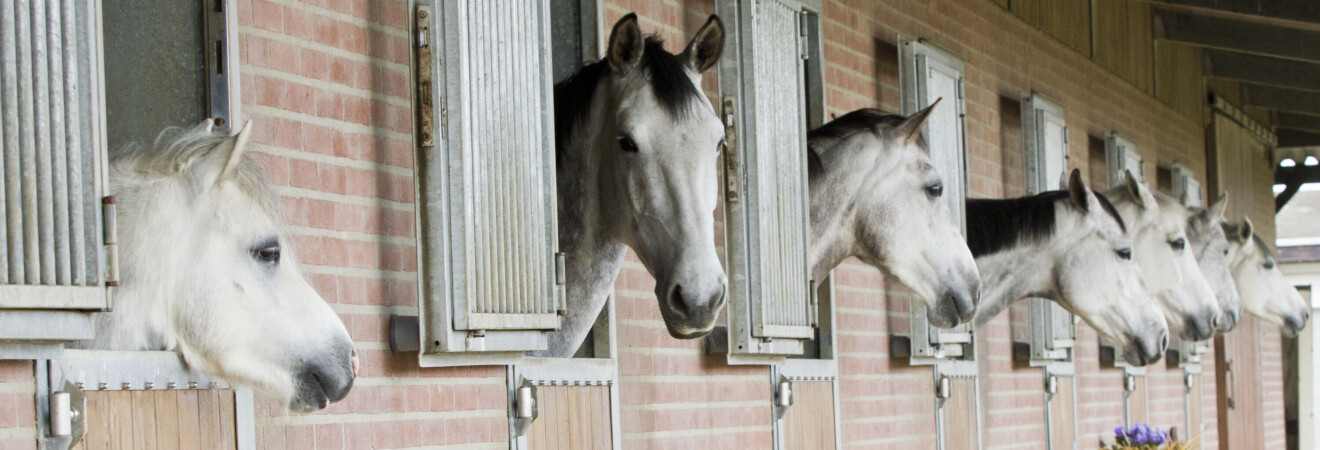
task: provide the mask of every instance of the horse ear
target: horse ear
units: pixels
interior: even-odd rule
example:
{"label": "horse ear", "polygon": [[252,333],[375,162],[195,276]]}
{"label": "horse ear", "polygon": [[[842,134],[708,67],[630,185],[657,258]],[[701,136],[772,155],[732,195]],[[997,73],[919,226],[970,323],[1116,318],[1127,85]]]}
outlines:
{"label": "horse ear", "polygon": [[1069,190],[1070,186],[1070,171],[1066,170],[1061,172],[1058,185],[1060,190]]}
{"label": "horse ear", "polygon": [[636,13],[630,13],[618,21],[613,28],[610,36],[607,53],[607,58],[611,67],[621,74],[626,74],[636,67],[643,54],[645,39],[638,24],[638,19]]}
{"label": "horse ear", "polygon": [[1089,212],[1090,206],[1090,196],[1094,195],[1086,185],[1082,179],[1079,169],[1073,169],[1068,178],[1067,187],[1071,204],[1083,212]]}
{"label": "horse ear", "polygon": [[1242,225],[1239,229],[1239,238],[1241,242],[1250,242],[1254,233],[1254,227],[1250,219],[1244,216]]}
{"label": "horse ear", "polygon": [[1157,204],[1153,195],[1145,184],[1137,180],[1130,170],[1125,170],[1125,185],[1134,199],[1137,205],[1144,209],[1149,209],[1154,208]]}
{"label": "horse ear", "polygon": [[922,128],[935,108],[943,98],[938,98],[936,101],[924,109],[908,117],[895,128],[895,133],[902,138],[904,143],[909,143],[915,140],[920,134]]}
{"label": "horse ear", "polygon": [[1223,220],[1227,205],[1228,197],[1227,192],[1223,192],[1219,197],[1207,210],[1207,217],[1213,222],[1217,222]]}
{"label": "horse ear", "polygon": [[690,69],[698,73],[702,73],[714,67],[719,60],[724,47],[725,30],[721,20],[717,15],[712,15],[688,44],[680,57]]}
{"label": "horse ear", "polygon": [[247,121],[239,133],[234,137],[228,140],[220,147],[219,151],[228,153],[225,157],[225,164],[216,178],[216,184],[231,175],[242,158],[242,155],[250,138],[252,126],[251,121]]}

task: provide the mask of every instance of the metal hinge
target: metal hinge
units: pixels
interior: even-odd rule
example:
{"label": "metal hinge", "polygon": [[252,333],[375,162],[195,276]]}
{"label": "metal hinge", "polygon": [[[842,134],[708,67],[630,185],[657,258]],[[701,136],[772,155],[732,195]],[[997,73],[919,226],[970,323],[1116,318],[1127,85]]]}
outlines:
{"label": "metal hinge", "polygon": [[415,32],[414,51],[416,52],[417,68],[416,78],[417,104],[416,115],[419,145],[426,147],[434,146],[434,70],[432,62],[433,50],[430,33],[433,15],[430,7],[418,6],[415,15]]}
{"label": "metal hinge", "polygon": [[735,99],[731,96],[723,97],[721,112],[725,128],[725,140],[724,149],[726,185],[725,192],[726,202],[739,202],[739,183],[741,172],[739,168],[738,153],[739,146],[737,140]]}
{"label": "metal hinge", "polygon": [[555,255],[555,287],[557,310],[558,315],[562,316],[566,315],[566,257],[564,252],[557,252]]}
{"label": "metal hinge", "polygon": [[806,11],[801,11],[799,14],[799,33],[798,46],[801,60],[809,60],[809,41],[808,36],[809,16]]}
{"label": "metal hinge", "polygon": [[116,201],[114,196],[106,196],[102,198],[103,242],[105,250],[106,265],[105,286],[109,287],[118,286],[119,282],[119,270],[117,252],[118,254],[116,216]]}

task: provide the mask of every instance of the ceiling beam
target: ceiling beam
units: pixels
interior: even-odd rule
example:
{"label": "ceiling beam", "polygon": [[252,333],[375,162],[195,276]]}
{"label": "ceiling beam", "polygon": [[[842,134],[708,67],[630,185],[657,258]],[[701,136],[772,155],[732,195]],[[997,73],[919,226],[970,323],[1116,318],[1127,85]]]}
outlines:
{"label": "ceiling beam", "polygon": [[1316,116],[1277,111],[1273,113],[1272,122],[1275,127],[1295,130],[1308,131],[1320,133],[1320,116]]}
{"label": "ceiling beam", "polygon": [[1293,112],[1320,116],[1320,92],[1315,92],[1255,84],[1241,83],[1243,104],[1262,107],[1268,109]]}
{"label": "ceiling beam", "polygon": [[1316,23],[1320,23],[1320,3],[1312,0],[1147,0],[1153,3],[1173,5],[1237,14],[1278,19]]}
{"label": "ceiling beam", "polygon": [[1260,55],[1320,62],[1320,32],[1311,30],[1287,27],[1256,22],[1203,15],[1157,8],[1152,8],[1155,38]]}
{"label": "ceiling beam", "polygon": [[1320,146],[1320,133],[1286,129],[1278,129],[1276,132],[1279,147],[1309,147]]}
{"label": "ceiling beam", "polygon": [[1275,197],[1276,207],[1276,212],[1280,211],[1297,192],[1302,184],[1320,182],[1320,166],[1304,166],[1299,160],[1296,165],[1292,167],[1276,167],[1275,172],[1275,184],[1282,184],[1286,186],[1284,191]]}
{"label": "ceiling beam", "polygon": [[1204,51],[1205,57],[1204,71],[1206,75],[1254,83],[1314,91],[1320,91],[1320,64],[1302,61],[1269,57],[1214,49],[1208,49]]}

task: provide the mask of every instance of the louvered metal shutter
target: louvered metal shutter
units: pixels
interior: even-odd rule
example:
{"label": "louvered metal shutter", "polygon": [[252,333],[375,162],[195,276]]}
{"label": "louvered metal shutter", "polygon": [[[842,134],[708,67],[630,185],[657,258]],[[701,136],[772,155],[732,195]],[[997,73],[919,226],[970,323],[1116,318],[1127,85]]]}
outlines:
{"label": "louvered metal shutter", "polygon": [[1204,198],[1200,183],[1196,180],[1192,171],[1188,168],[1178,164],[1174,164],[1171,171],[1172,175],[1171,193],[1173,197],[1181,200],[1185,192],[1191,203],[1186,206],[1203,207]]}
{"label": "louvered metal shutter", "polygon": [[99,18],[97,2],[41,0],[0,1],[0,134],[3,138],[3,181],[0,185],[0,299],[0,343],[53,342],[92,338],[88,318],[80,313],[55,312],[49,310],[100,310],[109,307],[106,282],[115,275],[105,273],[101,200],[105,185]]}
{"label": "louvered metal shutter", "polygon": [[1116,132],[1112,132],[1107,135],[1106,142],[1106,160],[1109,188],[1125,185],[1125,178],[1124,171],[1131,171],[1135,178],[1140,181],[1144,181],[1145,172],[1141,157],[1131,142],[1121,137]]}
{"label": "louvered metal shutter", "polygon": [[[903,93],[903,113],[910,116],[940,99],[941,103],[932,113],[925,126],[924,134],[932,163],[942,177],[944,188],[943,200],[947,202],[954,221],[965,232],[964,204],[967,191],[964,81],[964,62],[922,41],[900,37],[900,82]],[[972,344],[970,325],[963,325],[946,330],[929,326],[926,303],[913,299],[910,303],[913,357],[971,357],[971,352],[964,353],[961,345],[941,347],[946,344]]]}
{"label": "louvered metal shutter", "polygon": [[[806,139],[806,86],[804,77],[805,33],[802,2],[778,0],[737,1],[724,0],[717,2],[717,14],[724,18],[731,33],[720,68],[722,117],[736,134],[727,139],[725,193],[727,262],[730,286],[729,309],[731,339],[738,343],[730,349],[755,354],[800,354],[801,340],[814,337],[815,308],[812,304],[807,256],[809,244]],[[773,341],[780,337],[791,341]]]}
{"label": "louvered metal shutter", "polygon": [[[1059,189],[1059,178],[1067,171],[1068,141],[1068,131],[1062,108],[1039,96],[1033,95],[1023,99],[1023,141],[1027,148],[1024,157],[1027,175],[1026,182],[1027,190],[1032,194]],[[1074,346],[1075,331],[1073,315],[1054,302],[1040,298],[1032,298],[1029,306],[1031,326],[1031,359],[1036,360],[1071,360],[1069,349]]]}
{"label": "louvered metal shutter", "polygon": [[[556,275],[557,236],[549,12],[548,1],[496,0],[441,1],[435,10],[423,7],[417,10],[418,72],[433,71],[419,78],[419,108],[433,108],[435,137],[430,146],[423,126],[418,166],[420,235],[422,239],[422,288],[423,352],[522,351],[545,348],[544,330],[557,329],[563,302]],[[430,66],[419,55],[430,54]]]}

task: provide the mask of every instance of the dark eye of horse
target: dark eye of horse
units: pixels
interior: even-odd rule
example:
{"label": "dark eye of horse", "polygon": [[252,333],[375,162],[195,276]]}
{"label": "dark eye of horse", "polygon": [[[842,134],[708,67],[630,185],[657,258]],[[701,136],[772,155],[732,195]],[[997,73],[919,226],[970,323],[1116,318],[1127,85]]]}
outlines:
{"label": "dark eye of horse", "polygon": [[1177,251],[1182,251],[1185,247],[1186,243],[1184,238],[1179,238],[1170,242],[1172,248]]}
{"label": "dark eye of horse", "polygon": [[621,149],[626,152],[635,153],[639,151],[637,144],[632,140],[625,136],[620,136],[618,139],[619,144]]}
{"label": "dark eye of horse", "polygon": [[1271,270],[1275,268],[1275,264],[1273,260],[1269,261],[1265,261],[1264,268],[1267,270]]}
{"label": "dark eye of horse", "polygon": [[1127,260],[1131,260],[1132,256],[1132,252],[1130,248],[1125,248],[1123,249],[1116,250],[1117,255],[1122,259]]}
{"label": "dark eye of horse", "polygon": [[926,187],[925,189],[929,197],[933,198],[937,198],[941,197],[943,192],[943,188],[942,184],[937,182]]}
{"label": "dark eye of horse", "polygon": [[1225,256],[1229,255],[1229,250],[1227,249],[1226,248],[1223,252],[1223,253]]}
{"label": "dark eye of horse", "polygon": [[267,264],[275,265],[280,262],[281,250],[279,245],[276,243],[274,244],[266,245],[256,249],[253,252],[253,256],[258,261]]}

